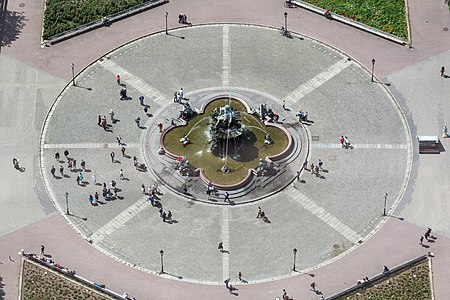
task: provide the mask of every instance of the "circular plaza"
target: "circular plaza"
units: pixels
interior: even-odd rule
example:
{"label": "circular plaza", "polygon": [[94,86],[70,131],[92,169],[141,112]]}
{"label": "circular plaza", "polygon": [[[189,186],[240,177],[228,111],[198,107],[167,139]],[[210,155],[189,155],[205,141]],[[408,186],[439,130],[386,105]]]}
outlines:
{"label": "circular plaza", "polygon": [[[170,34],[156,33],[130,42],[106,54],[88,66],[62,91],[47,117],[41,139],[41,168],[45,184],[55,205],[79,234],[101,251],[146,272],[160,273],[164,250],[164,271],[161,275],[171,279],[221,285],[224,279],[241,271],[248,283],[262,282],[294,275],[333,261],[367,240],[386,221],[382,211],[391,212],[401,199],[408,181],[412,157],[409,129],[396,102],[380,81],[371,81],[371,72],[345,54],[309,37],[295,34],[289,39],[272,28],[244,25],[216,24],[170,30]],[[243,103],[242,115],[259,119],[257,125],[243,124],[265,133],[251,145],[242,143],[218,144],[217,177],[197,171],[213,164],[206,155],[212,141],[206,139],[198,150],[195,141],[184,144],[182,139],[195,130],[197,122],[185,132],[176,133],[174,150],[168,151],[163,138],[171,131],[190,124],[182,115],[189,106],[193,114],[201,116],[210,100],[234,98]],[[278,126],[289,142],[272,153],[266,149],[282,144],[281,139],[265,143],[270,126]],[[250,156],[246,165],[237,163],[228,169],[226,159],[235,147],[239,158]],[[276,120],[265,118],[261,105],[277,115]],[[273,165],[270,173],[258,167],[261,160]],[[162,222],[160,208],[165,213],[171,212],[172,220]],[[152,186],[158,189],[152,205],[148,194]],[[233,171],[242,169],[243,177],[233,181]],[[183,100],[174,99],[174,91],[184,90]],[[190,161],[188,173],[180,164],[181,159]],[[214,182],[214,193],[206,193],[211,177]],[[347,137],[351,145],[343,148],[340,137]],[[96,193],[100,195],[94,206],[88,198]],[[102,197],[104,185],[115,193]],[[257,218],[259,206],[267,218]],[[310,164],[318,165],[320,159],[323,163],[317,172]],[[126,97],[119,97],[121,89],[126,89]],[[299,111],[309,115],[299,120]],[[293,270],[293,249],[297,250]],[[77,163],[69,170],[69,160]],[[220,173],[232,175],[223,180]],[[217,250],[220,242],[224,251]],[[107,124],[102,126],[103,115]]]}

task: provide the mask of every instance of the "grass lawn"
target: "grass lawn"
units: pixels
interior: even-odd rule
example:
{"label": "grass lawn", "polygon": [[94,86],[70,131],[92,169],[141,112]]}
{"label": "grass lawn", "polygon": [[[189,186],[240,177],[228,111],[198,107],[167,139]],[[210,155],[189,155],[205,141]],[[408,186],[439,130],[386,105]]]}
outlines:
{"label": "grass lawn", "polygon": [[22,299],[27,300],[37,300],[58,299],[73,300],[77,299],[82,300],[108,300],[113,298],[93,290],[69,279],[56,272],[27,260],[23,260],[23,270]]}
{"label": "grass lawn", "polygon": [[407,28],[406,9],[404,0],[330,0],[303,0],[306,2],[328,10],[332,13],[342,15],[348,18],[368,25],[375,28],[397,36],[404,39],[408,39]]}
{"label": "grass lawn", "polygon": [[44,13],[44,25],[43,38],[46,39],[52,36],[77,27],[95,20],[99,20],[104,16],[110,15],[132,7],[150,1],[148,0],[46,0],[46,9]]}
{"label": "grass lawn", "polygon": [[402,273],[392,277],[374,286],[362,290],[355,294],[341,298],[340,300],[394,300],[432,300],[431,293],[428,262],[428,261],[411,268]]}

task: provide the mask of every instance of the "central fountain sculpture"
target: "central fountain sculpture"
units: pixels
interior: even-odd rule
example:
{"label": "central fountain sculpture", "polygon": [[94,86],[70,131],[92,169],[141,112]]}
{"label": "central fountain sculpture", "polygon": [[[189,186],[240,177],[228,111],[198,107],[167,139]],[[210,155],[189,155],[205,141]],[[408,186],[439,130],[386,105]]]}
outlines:
{"label": "central fountain sculpture", "polygon": [[221,170],[224,173],[228,173],[232,170],[227,165],[228,150],[230,143],[234,143],[234,153],[236,157],[238,155],[239,139],[242,135],[244,131],[241,121],[241,116],[239,111],[235,111],[228,103],[223,107],[215,108],[211,114],[210,119],[210,138],[209,143],[211,144],[210,149],[211,153],[222,158],[225,158],[225,163]]}
{"label": "central fountain sculpture", "polygon": [[231,97],[215,97],[203,105],[200,110],[194,110],[188,105],[183,105],[178,119],[182,125],[172,125],[161,137],[161,148],[165,149],[164,154],[176,160],[175,169],[179,171],[182,176],[200,176],[204,182],[212,182],[217,187],[230,190],[239,188],[251,183],[254,176],[270,177],[277,174],[280,166],[279,161],[291,153],[292,138],[289,133],[278,120],[278,115],[264,105],[262,106],[263,112],[258,109],[251,109],[244,101]]}

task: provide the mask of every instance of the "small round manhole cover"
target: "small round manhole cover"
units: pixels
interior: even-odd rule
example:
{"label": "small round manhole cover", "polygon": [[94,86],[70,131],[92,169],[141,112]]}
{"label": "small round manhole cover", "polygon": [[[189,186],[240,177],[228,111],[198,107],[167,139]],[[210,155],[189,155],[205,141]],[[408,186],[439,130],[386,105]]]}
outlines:
{"label": "small round manhole cover", "polygon": [[20,3],[19,6],[20,7],[22,8],[25,7],[25,3]]}
{"label": "small round manhole cover", "polygon": [[444,27],[443,29],[444,31],[448,31],[450,29],[448,27]]}
{"label": "small round manhole cover", "polygon": [[338,249],[341,247],[337,244],[335,244],[333,245],[334,249]]}

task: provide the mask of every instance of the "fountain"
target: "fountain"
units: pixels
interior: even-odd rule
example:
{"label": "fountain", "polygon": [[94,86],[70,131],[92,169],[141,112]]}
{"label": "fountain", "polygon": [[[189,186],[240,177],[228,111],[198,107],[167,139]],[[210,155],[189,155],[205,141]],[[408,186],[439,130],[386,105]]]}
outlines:
{"label": "fountain", "polygon": [[[247,182],[253,176],[272,176],[278,173],[278,169],[271,159],[284,152],[289,147],[291,138],[288,132],[277,124],[273,123],[277,117],[275,113],[264,106],[260,106],[258,110],[250,110],[242,100],[231,98],[224,98],[212,99],[203,107],[203,111],[197,114],[189,105],[189,113],[179,116],[188,123],[170,129],[165,133],[161,140],[163,148],[167,150],[167,154],[177,160],[176,168],[182,175],[199,173],[205,182],[211,181],[216,186],[227,187]],[[185,104],[182,109],[187,110]]]}

